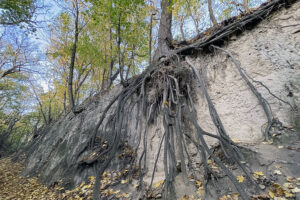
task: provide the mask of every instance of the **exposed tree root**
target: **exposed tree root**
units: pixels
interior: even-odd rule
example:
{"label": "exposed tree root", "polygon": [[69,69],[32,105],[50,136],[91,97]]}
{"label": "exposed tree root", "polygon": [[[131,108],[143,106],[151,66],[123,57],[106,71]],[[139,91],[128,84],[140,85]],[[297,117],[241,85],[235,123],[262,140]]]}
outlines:
{"label": "exposed tree root", "polygon": [[[100,133],[101,140],[100,145],[105,145],[106,149],[99,153],[93,161],[96,175],[94,194],[94,199],[99,199],[99,193],[101,177],[104,172],[114,158],[124,136],[124,131],[127,128],[126,113],[130,113],[134,106],[138,106],[138,113],[139,119],[136,125],[139,129],[139,140],[135,152],[142,143],[143,149],[138,160],[133,159],[131,162],[132,170],[138,162],[140,189],[151,191],[154,176],[160,154],[163,146],[163,158],[164,162],[165,178],[163,194],[163,199],[175,199],[176,195],[173,183],[178,172],[176,168],[176,150],[179,155],[181,172],[183,173],[185,182],[188,182],[188,173],[194,173],[191,165],[191,161],[187,147],[187,141],[191,141],[200,153],[204,167],[204,177],[206,181],[212,175],[212,180],[217,180],[218,176],[210,167],[207,162],[207,155],[211,157],[216,164],[223,170],[235,186],[243,199],[250,199],[242,184],[238,183],[236,178],[220,159],[210,150],[204,138],[204,135],[218,139],[227,158],[231,162],[237,163],[244,172],[250,181],[254,182],[251,175],[251,171],[245,167],[242,163],[244,159],[240,151],[240,147],[231,140],[227,134],[206,89],[203,79],[188,58],[185,58],[192,68],[197,77],[207,101],[209,108],[211,117],[218,131],[219,136],[206,132],[199,126],[194,106],[190,92],[191,92],[189,78],[193,72],[185,67],[184,71],[177,61],[171,62],[173,67],[158,65],[153,67],[145,72],[134,80],[115,97],[106,108],[101,117],[91,138],[90,148],[95,148],[95,137]],[[151,117],[157,113],[161,113],[163,117],[164,134],[161,140],[153,169],[152,169],[152,179],[149,188],[146,188],[143,182],[143,176],[147,171],[146,167],[147,143],[147,132],[148,126],[151,122]],[[184,133],[183,119],[194,126],[196,133]],[[149,99],[149,87],[147,85],[157,88],[154,99]],[[145,113],[146,124],[144,130],[142,130],[142,113]],[[97,130],[102,127],[101,133]],[[182,72],[188,73],[183,76]],[[106,118],[109,111],[111,113]],[[188,165],[185,164],[187,159]]]}
{"label": "exposed tree root", "polygon": [[[237,164],[250,182],[255,183],[252,177],[251,170],[244,165],[244,157],[240,150],[244,148],[234,143],[227,134],[222,122],[206,88],[206,82],[188,57],[184,57],[191,68],[181,66],[182,60],[178,55],[190,54],[190,50],[195,50],[206,47],[239,30],[248,24],[255,23],[269,15],[271,11],[280,7],[281,3],[287,3],[283,0],[275,0],[265,5],[260,9],[244,17],[239,21],[225,26],[217,31],[204,41],[200,41],[186,47],[172,51],[167,55],[165,60],[151,66],[140,75],[130,80],[126,86],[105,108],[94,130],[89,143],[89,148],[93,150],[98,149],[97,155],[90,162],[94,167],[96,176],[94,194],[94,200],[100,200],[100,188],[102,175],[116,155],[125,138],[131,111],[136,108],[136,128],[138,135],[138,140],[134,150],[135,157],[130,162],[129,176],[133,176],[138,166],[139,189],[151,195],[152,188],[159,157],[163,156],[165,178],[162,198],[167,199],[176,199],[175,189],[173,184],[176,176],[179,172],[176,168],[178,164],[176,158],[180,161],[180,171],[183,175],[185,183],[188,183],[188,174],[195,174],[188,148],[190,144],[194,145],[200,154],[204,169],[205,188],[210,178],[217,188],[218,175],[207,162],[209,156],[228,177],[244,200],[250,199],[243,185],[239,182],[227,166],[211,150],[205,140],[204,136],[212,137],[220,142],[221,148],[228,162]],[[194,105],[191,95],[190,81],[195,74],[209,108],[211,118],[217,130],[218,135],[207,132],[201,128],[198,122]],[[267,126],[264,131],[265,139],[269,139],[270,128],[278,122],[273,116],[270,106],[251,82],[255,82],[266,88],[270,94],[282,102],[287,103],[273,94],[263,83],[253,80],[243,69],[231,53],[217,46],[211,47],[225,52],[232,60],[240,74],[263,108],[267,118]],[[164,131],[158,147],[153,169],[147,168],[147,146],[148,128],[159,115],[163,118]],[[151,181],[149,187],[144,184],[143,177],[150,169],[152,173]],[[186,124],[191,124],[194,131],[186,132]],[[100,142],[95,143],[96,137],[102,138]],[[137,157],[139,149],[139,159]]]}
{"label": "exposed tree root", "polygon": [[[222,48],[212,45],[213,48],[220,50],[224,52],[231,58],[233,62],[240,74],[243,79],[249,87],[250,89],[257,98],[265,113],[267,118],[267,125],[264,132],[266,142],[267,141],[269,140],[270,132],[271,127],[276,124],[281,124],[279,121],[274,118],[272,112],[271,108],[269,104],[266,100],[261,94],[250,81],[249,78],[253,81],[255,80],[254,79],[250,77],[240,65],[239,63],[232,54],[228,51]],[[293,106],[287,102],[286,102],[275,95],[269,90],[269,88],[262,83],[258,81],[254,81],[256,82],[257,82],[265,88],[266,88],[269,93],[274,97],[279,100],[287,104],[294,110]]]}
{"label": "exposed tree root", "polygon": [[[137,144],[134,151],[136,156],[140,145],[142,150],[138,159],[135,158],[130,161],[130,170],[129,175],[132,176],[138,165],[139,189],[147,192],[150,196],[159,157],[163,148],[163,161],[165,173],[165,179],[163,193],[163,199],[176,199],[175,189],[173,184],[176,176],[178,174],[176,156],[180,161],[180,168],[184,178],[184,182],[188,183],[188,174],[194,174],[194,170],[191,164],[192,162],[187,147],[190,141],[196,147],[200,154],[204,169],[205,188],[210,177],[214,184],[217,184],[218,176],[215,171],[211,168],[207,162],[208,155],[222,170],[234,185],[244,200],[249,199],[249,197],[243,186],[221,160],[210,149],[203,136],[211,137],[219,140],[222,150],[227,160],[231,163],[237,164],[244,173],[250,182],[255,183],[251,174],[251,170],[244,165],[244,157],[240,150],[242,147],[234,143],[227,134],[220,118],[207,91],[205,81],[188,57],[185,58],[192,70],[183,67],[176,61],[172,60],[165,66],[163,62],[150,68],[130,82],[128,86],[121,91],[109,104],[105,109],[95,129],[90,141],[89,145],[91,149],[101,149],[96,156],[90,163],[94,163],[94,168],[96,176],[94,195],[95,200],[99,199],[101,179],[102,175],[115,157],[117,152],[125,137],[125,132],[127,129],[129,114],[136,106],[137,110],[137,121],[136,126],[139,134]],[[198,123],[193,101],[191,97],[190,78],[194,72],[208,105],[211,118],[217,130],[218,136],[203,130]],[[153,169],[147,169],[146,163],[147,159],[147,142],[148,128],[154,118],[161,114],[163,118],[164,133],[160,142]],[[271,126],[276,122],[272,115],[271,109],[267,102],[261,95],[250,81],[244,70],[240,66],[231,53],[217,46],[212,47],[223,51],[231,57],[240,74],[254,94],[256,95],[266,114],[268,119],[268,125],[264,132],[267,140]],[[152,176],[149,188],[144,184],[143,177],[148,170],[152,170]],[[184,131],[183,121],[192,125],[195,131],[188,133]],[[97,135],[102,139],[99,144],[94,143]],[[154,94],[150,90],[155,88]]]}

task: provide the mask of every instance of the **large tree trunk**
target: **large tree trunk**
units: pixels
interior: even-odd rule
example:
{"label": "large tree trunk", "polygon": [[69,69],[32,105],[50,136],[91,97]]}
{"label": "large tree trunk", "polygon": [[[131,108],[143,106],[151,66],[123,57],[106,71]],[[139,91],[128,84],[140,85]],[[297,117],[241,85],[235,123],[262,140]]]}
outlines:
{"label": "large tree trunk", "polygon": [[172,22],[172,12],[170,7],[171,3],[171,0],[162,0],[161,3],[161,9],[162,9],[160,22],[158,34],[158,45],[153,58],[154,61],[158,61],[162,56],[167,55],[170,49],[170,45],[169,45],[172,40],[172,34],[171,30]]}
{"label": "large tree trunk", "polygon": [[71,109],[74,113],[75,109],[75,106],[73,94],[73,77],[75,61],[76,55],[77,45],[79,33],[78,29],[79,13],[78,3],[77,0],[74,1],[74,6],[76,11],[75,16],[75,35],[74,42],[72,50],[72,54],[71,59],[69,75],[68,84],[69,100]]}
{"label": "large tree trunk", "polygon": [[214,26],[215,25],[217,24],[217,21],[214,15],[212,7],[212,0],[208,0],[208,8],[210,19]]}

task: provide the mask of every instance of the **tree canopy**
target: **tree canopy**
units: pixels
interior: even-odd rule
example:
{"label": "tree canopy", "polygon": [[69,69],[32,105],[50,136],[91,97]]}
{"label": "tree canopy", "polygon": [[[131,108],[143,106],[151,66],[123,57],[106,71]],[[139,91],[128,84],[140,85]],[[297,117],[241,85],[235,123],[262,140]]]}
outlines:
{"label": "tree canopy", "polygon": [[23,1],[15,0],[1,0],[0,5],[0,24],[5,25],[17,25],[21,23],[26,23],[28,24],[33,22],[31,20],[34,14],[35,10],[35,4],[34,0],[21,0]]}

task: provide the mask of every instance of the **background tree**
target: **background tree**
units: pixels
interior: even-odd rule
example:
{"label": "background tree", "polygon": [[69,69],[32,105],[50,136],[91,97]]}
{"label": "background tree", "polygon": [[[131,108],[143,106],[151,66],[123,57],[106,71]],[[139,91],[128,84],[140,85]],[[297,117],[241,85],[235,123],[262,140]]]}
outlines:
{"label": "background tree", "polygon": [[214,15],[212,4],[212,0],[208,0],[208,4],[207,2],[208,6],[208,8],[210,19],[214,26],[215,25],[217,24],[217,21]]}
{"label": "background tree", "polygon": [[34,71],[30,66],[37,64],[39,60],[39,58],[34,49],[35,47],[32,42],[30,42],[24,33],[16,33],[11,30],[7,30],[4,35],[0,38],[0,78],[3,78],[11,74],[17,73],[30,72]]}
{"label": "background tree", "polygon": [[23,1],[15,0],[1,0],[0,3],[1,14],[0,15],[0,24],[5,25],[17,25],[21,23],[25,23],[29,24],[33,23],[32,18],[35,12],[36,8],[35,1],[33,0],[21,0]]}

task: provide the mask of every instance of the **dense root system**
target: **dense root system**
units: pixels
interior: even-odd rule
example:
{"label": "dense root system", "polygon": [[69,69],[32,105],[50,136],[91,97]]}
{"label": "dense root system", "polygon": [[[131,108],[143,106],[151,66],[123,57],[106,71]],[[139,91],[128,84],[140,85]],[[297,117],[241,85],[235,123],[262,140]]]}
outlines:
{"label": "dense root system", "polygon": [[[183,174],[185,182],[188,182],[188,173],[193,174],[194,170],[191,166],[191,161],[187,147],[190,142],[197,148],[202,158],[205,187],[207,184],[207,180],[212,179],[215,183],[218,179],[218,175],[213,170],[207,162],[209,156],[213,160],[228,177],[244,200],[249,199],[249,196],[245,190],[243,184],[237,182],[236,178],[222,160],[215,155],[209,147],[205,140],[204,136],[212,137],[218,140],[227,161],[238,165],[250,182],[255,183],[252,177],[250,169],[246,167],[243,156],[241,152],[241,147],[232,141],[226,132],[221,120],[206,88],[206,84],[202,76],[195,67],[189,57],[184,57],[188,65],[182,66],[180,61],[177,57],[173,60],[169,60],[167,64],[162,62],[149,68],[141,75],[131,80],[128,86],[121,91],[110,103],[105,109],[97,125],[91,138],[90,147],[92,150],[105,146],[93,160],[96,177],[94,193],[94,199],[99,199],[101,179],[102,175],[116,155],[119,147],[122,143],[124,138],[124,130],[127,130],[127,121],[128,115],[136,106],[137,110],[137,120],[136,127],[138,131],[138,144],[135,150],[135,155],[137,155],[138,148],[142,150],[140,154],[130,161],[130,167],[129,174],[132,176],[138,165],[139,186],[140,190],[151,192],[151,191],[159,157],[162,153],[165,175],[163,194],[163,199],[176,199],[176,195],[173,183],[178,172],[176,168],[177,163],[176,157],[180,159],[180,169]],[[218,135],[206,132],[201,127],[198,122],[190,88],[192,76],[196,77],[199,83],[208,105],[211,118],[217,130]],[[159,145],[153,169],[147,169],[146,163],[147,157],[147,135],[148,127],[157,115],[162,115],[163,121],[164,132]],[[268,121],[268,125],[265,131],[266,140],[268,139],[269,129],[275,122],[270,107],[266,101],[251,82],[244,71],[231,53],[217,46],[211,46],[214,48],[222,51],[231,57],[240,74],[251,90],[257,97],[267,116]],[[143,177],[148,170],[152,170],[152,178],[149,188],[144,184]],[[192,125],[194,131],[186,132],[184,123]],[[95,137],[101,138],[100,142],[95,143]]]}
{"label": "dense root system", "polygon": [[[200,152],[203,169],[203,173],[206,186],[209,179],[216,183],[219,177],[207,162],[209,157],[224,172],[233,184],[243,200],[251,199],[246,191],[243,184],[238,183],[237,179],[221,159],[217,157],[209,147],[204,136],[213,138],[218,140],[226,160],[239,166],[249,181],[255,184],[250,170],[244,163],[244,158],[241,152],[242,147],[233,142],[228,135],[206,88],[206,81],[198,71],[189,57],[178,57],[188,54],[190,50],[198,50],[205,47],[223,52],[231,58],[240,75],[253,93],[262,107],[267,118],[267,125],[264,131],[265,139],[269,139],[271,126],[281,122],[274,118],[269,104],[257,89],[253,83],[258,83],[268,90],[271,95],[284,103],[288,103],[275,96],[263,83],[256,81],[249,76],[230,52],[217,46],[212,45],[222,38],[228,36],[248,24],[266,17],[273,10],[279,7],[281,3],[287,3],[282,0],[277,0],[265,5],[260,9],[236,22],[226,26],[212,35],[208,39],[180,49],[172,51],[167,55],[165,60],[151,66],[140,75],[131,79],[126,86],[109,104],[105,109],[90,139],[89,148],[99,152],[90,163],[94,165],[96,177],[94,192],[94,199],[99,200],[101,180],[102,175],[116,155],[125,138],[125,133],[128,128],[128,115],[133,109],[137,109],[136,126],[138,137],[137,144],[134,150],[134,158],[129,162],[130,168],[128,173],[131,177],[138,170],[139,190],[148,191],[148,196],[151,191],[159,157],[163,155],[165,178],[163,192],[163,199],[176,199],[174,184],[175,177],[178,173],[176,157],[180,159],[180,170],[184,178],[184,182],[188,183],[188,174],[195,174],[187,146],[191,144]],[[207,132],[199,125],[194,104],[191,91],[195,89],[190,88],[192,78],[197,78],[209,109],[211,119],[217,130],[217,135]],[[158,115],[162,116],[164,131],[157,150],[153,169],[146,169],[148,128]],[[151,170],[152,178],[149,186],[144,185],[143,176]],[[189,132],[185,131],[187,125],[194,128]],[[184,60],[188,63],[183,66]],[[101,140],[96,142],[97,137]],[[138,150],[142,152],[137,154]]]}

